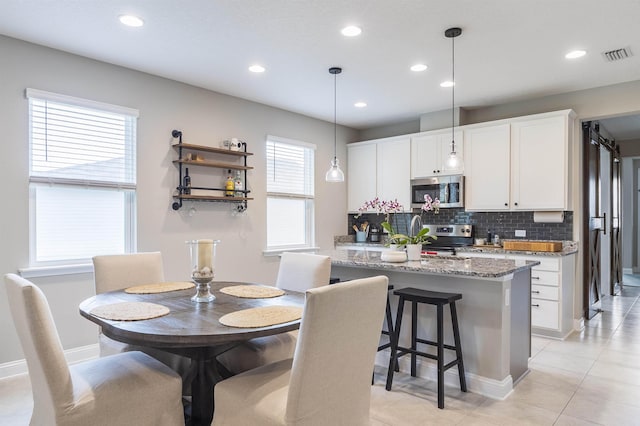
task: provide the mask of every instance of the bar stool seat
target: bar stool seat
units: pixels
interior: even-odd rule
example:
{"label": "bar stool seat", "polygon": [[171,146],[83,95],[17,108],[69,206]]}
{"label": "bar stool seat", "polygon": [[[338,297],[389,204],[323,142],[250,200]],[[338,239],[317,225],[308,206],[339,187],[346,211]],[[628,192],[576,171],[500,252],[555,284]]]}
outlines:
{"label": "bar stool seat", "polygon": [[[444,408],[444,372],[457,364],[461,391],[467,392],[457,316],[455,301],[462,299],[462,294],[438,292],[414,288],[405,288],[393,291],[395,295],[399,296],[398,307],[394,332],[391,336],[391,354],[386,385],[386,390],[391,390],[393,375],[399,357],[411,353],[411,376],[416,377],[416,357],[421,356],[437,361],[438,385],[438,408]],[[417,337],[417,307],[418,303],[433,305],[437,306],[437,341],[432,341]],[[400,347],[398,343],[401,328],[404,305],[407,301],[412,303],[412,313],[411,348]],[[454,345],[444,344],[443,327],[443,306],[449,304],[453,329]],[[429,345],[437,347],[437,356],[417,350],[417,343]],[[456,351],[456,359],[444,365],[444,349]]]}

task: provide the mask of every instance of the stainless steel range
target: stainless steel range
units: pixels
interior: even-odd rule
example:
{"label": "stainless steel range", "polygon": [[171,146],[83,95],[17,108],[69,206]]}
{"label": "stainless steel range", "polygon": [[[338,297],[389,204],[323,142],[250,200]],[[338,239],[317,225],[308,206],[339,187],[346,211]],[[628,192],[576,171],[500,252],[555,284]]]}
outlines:
{"label": "stainless steel range", "polygon": [[430,240],[431,244],[424,244],[422,249],[424,254],[443,255],[456,255],[456,248],[471,246],[473,245],[473,225],[444,225],[424,224],[422,228],[429,228],[428,235],[433,235],[437,236],[437,240]]}

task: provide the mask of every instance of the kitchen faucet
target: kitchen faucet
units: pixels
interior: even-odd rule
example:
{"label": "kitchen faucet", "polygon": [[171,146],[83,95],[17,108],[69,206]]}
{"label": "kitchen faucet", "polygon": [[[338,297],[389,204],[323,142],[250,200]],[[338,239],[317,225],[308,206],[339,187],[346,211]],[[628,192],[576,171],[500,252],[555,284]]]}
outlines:
{"label": "kitchen faucet", "polygon": [[[409,233],[410,233],[410,236],[414,236],[418,234],[422,228],[422,224],[421,217],[420,215],[414,215],[411,221]],[[418,227],[417,231],[414,231],[414,228],[417,222],[418,226]]]}

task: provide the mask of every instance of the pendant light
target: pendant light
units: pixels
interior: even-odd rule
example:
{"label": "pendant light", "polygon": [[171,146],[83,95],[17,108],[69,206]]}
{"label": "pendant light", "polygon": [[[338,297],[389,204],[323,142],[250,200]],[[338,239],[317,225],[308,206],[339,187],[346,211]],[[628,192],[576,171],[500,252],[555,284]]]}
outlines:
{"label": "pendant light", "polygon": [[337,83],[337,74],[341,74],[342,69],[338,67],[331,67],[328,72],[334,76],[334,156],[331,162],[331,168],[327,171],[325,179],[328,182],[332,182],[336,183],[340,182],[344,182],[345,177],[343,172],[339,166],[339,161],[337,157],[337,121],[336,123],[337,99],[336,91]]}
{"label": "pendant light", "polygon": [[455,139],[454,135],[455,119],[455,52],[455,38],[462,34],[461,28],[457,27],[446,29],[444,34],[447,38],[451,38],[452,42],[452,107],[452,134],[451,151],[447,163],[450,168],[458,168],[461,166],[462,160],[455,149]]}

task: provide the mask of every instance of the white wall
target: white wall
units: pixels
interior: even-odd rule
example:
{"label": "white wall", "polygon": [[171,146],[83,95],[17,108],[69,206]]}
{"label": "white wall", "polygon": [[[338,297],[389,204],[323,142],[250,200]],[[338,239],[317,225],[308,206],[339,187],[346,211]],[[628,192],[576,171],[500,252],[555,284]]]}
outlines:
{"label": "white wall", "polygon": [[639,210],[637,205],[638,195],[638,173],[640,150],[640,139],[631,140],[619,141],[620,151],[622,158],[622,189],[623,193],[621,198],[622,210],[621,214],[622,226],[624,230],[622,234],[622,262],[623,270],[633,270],[637,272],[638,266],[638,214]]}
{"label": "white wall", "polygon": [[[300,140],[316,144],[316,243],[323,249],[333,248],[333,236],[346,234],[346,184],[325,184],[324,176],[333,155],[333,124],[139,72],[0,36],[0,52],[2,59],[0,94],[0,114],[3,123],[0,147],[0,181],[4,182],[0,243],[0,273],[16,272],[20,268],[28,266],[28,106],[23,91],[29,87],[139,109],[138,134],[138,251],[160,250],[164,254],[166,279],[183,281],[188,277],[186,240],[207,237],[221,240],[218,255],[217,279],[274,283],[278,258],[265,258],[261,252],[266,242],[264,141],[267,134]],[[178,183],[177,170],[172,161],[177,154],[171,147],[171,129],[182,129],[185,142],[216,146],[223,139],[238,137],[248,142],[248,150],[254,153],[247,162],[255,168],[248,175],[248,188],[252,190],[248,211],[243,215],[232,215],[232,203],[197,203],[195,216],[188,216],[188,205],[177,212],[171,209],[171,195]],[[33,279],[47,294],[65,349],[96,343],[96,329],[78,314],[78,303],[93,294],[93,274],[81,274]],[[0,363],[24,358],[8,310],[5,290],[0,290]],[[338,158],[346,159],[345,142],[357,139],[357,131],[338,126]]]}

